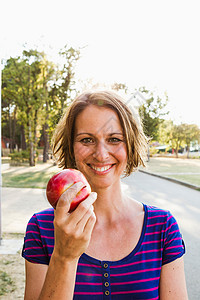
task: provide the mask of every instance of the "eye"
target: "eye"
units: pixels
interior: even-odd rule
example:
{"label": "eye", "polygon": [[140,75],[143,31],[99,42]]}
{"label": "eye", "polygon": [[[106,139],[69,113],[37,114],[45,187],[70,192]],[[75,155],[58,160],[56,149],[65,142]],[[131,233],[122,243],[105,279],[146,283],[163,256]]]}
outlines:
{"label": "eye", "polygon": [[118,143],[122,142],[122,140],[118,138],[114,137],[110,138],[109,137],[109,142],[114,143]]}
{"label": "eye", "polygon": [[94,140],[92,138],[88,137],[86,138],[81,139],[81,141],[80,142],[84,144],[90,144],[94,143]]}

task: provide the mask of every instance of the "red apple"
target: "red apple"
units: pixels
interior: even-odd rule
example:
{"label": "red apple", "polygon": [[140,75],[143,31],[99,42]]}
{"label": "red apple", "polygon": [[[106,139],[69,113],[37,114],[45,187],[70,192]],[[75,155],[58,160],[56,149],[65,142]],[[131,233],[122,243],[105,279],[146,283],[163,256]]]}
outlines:
{"label": "red apple", "polygon": [[57,202],[60,197],[67,189],[71,187],[74,183],[81,182],[85,185],[72,201],[70,207],[69,212],[71,212],[77,207],[79,203],[86,199],[91,192],[91,188],[85,177],[80,171],[73,169],[65,169],[54,175],[52,176],[47,185],[46,192],[47,198],[49,202],[53,207],[54,208],[56,208]]}

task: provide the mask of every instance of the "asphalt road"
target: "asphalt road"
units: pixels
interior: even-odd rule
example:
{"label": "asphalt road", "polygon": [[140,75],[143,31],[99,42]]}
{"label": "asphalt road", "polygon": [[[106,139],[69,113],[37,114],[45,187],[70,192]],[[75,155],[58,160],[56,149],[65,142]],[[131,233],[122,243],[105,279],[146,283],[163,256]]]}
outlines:
{"label": "asphalt road", "polygon": [[[161,208],[170,210],[177,220],[179,224],[186,246],[185,265],[186,278],[189,296],[190,300],[200,300],[200,234],[200,192],[178,184],[159,178],[139,172],[138,172],[122,180],[122,188],[127,194],[141,202],[157,206]],[[33,213],[49,207],[48,201],[46,199],[45,190],[37,189],[28,189],[2,188],[2,232],[18,232],[25,233],[26,225]]]}

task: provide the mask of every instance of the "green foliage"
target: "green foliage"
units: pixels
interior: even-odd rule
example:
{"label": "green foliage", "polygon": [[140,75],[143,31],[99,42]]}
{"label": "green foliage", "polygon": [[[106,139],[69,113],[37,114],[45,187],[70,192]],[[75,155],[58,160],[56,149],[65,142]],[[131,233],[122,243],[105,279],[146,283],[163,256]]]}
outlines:
{"label": "green foliage", "polygon": [[188,158],[189,156],[189,151],[191,142],[200,141],[200,130],[198,126],[194,124],[181,124],[177,125],[172,122],[173,121],[167,121],[167,120],[160,124],[159,129],[159,142],[162,144],[166,144],[175,149],[176,154],[178,157],[178,151],[180,147],[184,147],[187,146],[188,152]]}
{"label": "green foliage", "polygon": [[9,292],[13,292],[15,289],[16,288],[10,276],[5,272],[0,270],[0,296],[1,296]]}
{"label": "green foliage", "polygon": [[[48,151],[49,145],[49,139],[55,127],[63,113],[64,109],[71,101],[71,93],[74,92],[73,85],[74,85],[75,65],[80,56],[80,50],[65,46],[60,55],[62,58],[62,66],[56,66],[51,62],[46,59],[46,55],[42,52],[32,49],[28,50],[24,50],[21,56],[14,58],[9,58],[5,64],[2,73],[2,109],[3,135],[10,139],[13,144],[11,148],[14,149],[16,144],[21,148],[29,150],[29,159],[30,165],[34,165],[35,161],[34,154],[41,135],[42,134],[45,141],[46,151]],[[16,135],[20,127],[21,131],[24,136],[19,136],[17,144]],[[27,144],[23,147],[20,145],[20,140]]]}
{"label": "green foliage", "polygon": [[[29,162],[29,157],[30,155],[28,150],[22,150],[24,151],[14,152],[9,154],[9,157],[11,157],[11,161],[13,162],[20,163]],[[35,155],[36,157],[38,156],[38,152],[36,151]]]}
{"label": "green foliage", "polygon": [[165,110],[165,108],[168,102],[168,97],[166,93],[165,94],[163,98],[162,98],[154,92],[151,92],[143,87],[139,89],[139,92],[143,95],[146,100],[145,102],[140,105],[139,110],[139,114],[142,120],[144,129],[144,133],[149,137],[154,140],[157,140],[159,135],[159,127],[160,125],[163,121],[163,116],[169,113]]}

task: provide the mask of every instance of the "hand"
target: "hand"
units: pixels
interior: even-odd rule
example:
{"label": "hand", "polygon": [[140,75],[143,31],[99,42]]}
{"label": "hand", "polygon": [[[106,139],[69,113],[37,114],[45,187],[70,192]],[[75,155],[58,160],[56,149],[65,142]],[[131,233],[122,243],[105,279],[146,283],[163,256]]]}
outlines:
{"label": "hand", "polygon": [[93,204],[97,197],[97,193],[93,192],[83,201],[77,207],[72,213],[68,213],[70,206],[72,200],[76,195],[83,187],[83,183],[79,182],[71,187],[62,194],[58,201],[57,206],[55,212],[54,224],[55,232],[55,241],[54,254],[56,254],[61,258],[72,260],[77,259],[84,253],[87,248],[89,244],[92,232],[96,221],[96,217],[94,213]]}

